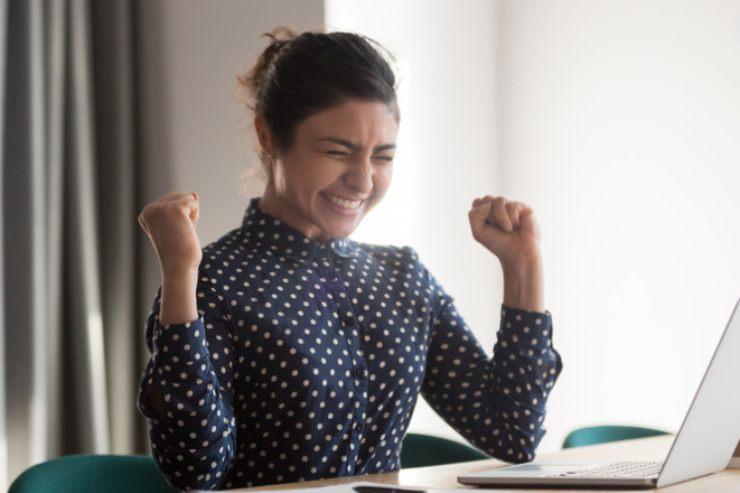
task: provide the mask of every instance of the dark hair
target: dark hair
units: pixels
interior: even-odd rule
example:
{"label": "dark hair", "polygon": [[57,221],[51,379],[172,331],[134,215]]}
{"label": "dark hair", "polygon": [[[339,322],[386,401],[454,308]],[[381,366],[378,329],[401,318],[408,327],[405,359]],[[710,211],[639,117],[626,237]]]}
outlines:
{"label": "dark hair", "polygon": [[307,32],[297,35],[285,28],[277,28],[265,36],[271,40],[253,68],[246,75],[238,77],[241,89],[246,89],[248,98],[244,101],[249,109],[265,119],[279,149],[283,151],[292,145],[295,129],[301,122],[312,115],[337,105],[347,98],[355,98],[380,101],[390,106],[400,120],[397,103],[394,72],[381,51],[392,59],[389,53],[378,43],[366,37],[354,33],[340,32],[325,33],[317,32]]}

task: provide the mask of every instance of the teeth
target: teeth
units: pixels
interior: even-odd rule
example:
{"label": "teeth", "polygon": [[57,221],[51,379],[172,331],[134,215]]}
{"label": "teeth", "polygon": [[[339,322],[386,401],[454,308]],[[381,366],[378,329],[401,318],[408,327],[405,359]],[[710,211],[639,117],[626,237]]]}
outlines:
{"label": "teeth", "polygon": [[355,209],[360,206],[363,201],[357,200],[352,201],[348,200],[332,195],[325,193],[325,196],[333,203],[342,207],[350,209]]}

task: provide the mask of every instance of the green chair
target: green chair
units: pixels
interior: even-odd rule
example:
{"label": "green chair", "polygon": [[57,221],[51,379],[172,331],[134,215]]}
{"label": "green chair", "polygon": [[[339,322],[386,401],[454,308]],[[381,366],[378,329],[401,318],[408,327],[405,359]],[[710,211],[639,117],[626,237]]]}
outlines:
{"label": "green chair", "polygon": [[130,493],[173,493],[179,491],[168,484],[157,468],[152,457],[141,455],[70,455],[47,461],[31,467],[18,476],[10,486],[8,493]]}
{"label": "green chair", "polygon": [[564,448],[570,448],[622,440],[650,437],[669,434],[668,432],[661,430],[649,428],[631,426],[613,425],[596,426],[577,429],[567,435],[562,446]]}
{"label": "green chair", "polygon": [[490,457],[476,448],[451,440],[431,435],[407,433],[402,442],[401,457],[401,468],[430,466],[484,459],[489,459]]}

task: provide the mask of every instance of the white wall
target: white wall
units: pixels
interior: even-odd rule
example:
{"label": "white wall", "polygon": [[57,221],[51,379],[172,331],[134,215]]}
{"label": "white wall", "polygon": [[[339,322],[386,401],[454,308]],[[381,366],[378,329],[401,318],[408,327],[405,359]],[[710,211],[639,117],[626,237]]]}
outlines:
{"label": "white wall", "polygon": [[[161,0],[140,3],[144,79],[141,83],[144,148],[142,159],[150,183],[142,193],[148,201],[171,189],[201,191],[203,205],[200,228],[203,243],[238,225],[246,202],[238,193],[240,172],[253,158],[241,132],[247,116],[232,98],[235,71],[247,67],[263,44],[258,35],[278,24],[315,29],[326,19],[329,28],[358,31],[378,39],[398,57],[401,71],[402,122],[395,180],[388,197],[359,230],[356,239],[412,245],[450,293],[484,345],[492,347],[501,297],[501,279],[497,262],[470,238],[466,214],[472,197],[489,192],[527,201],[535,208],[542,230],[547,282],[546,305],[554,314],[556,344],[565,359],[565,370],[549,403],[548,433],[541,450],[556,449],[567,430],[589,423],[624,422],[676,429],[736,297],[740,294],[740,229],[737,225],[740,135],[740,2],[712,0],[522,0],[290,1],[228,1]],[[453,434],[422,405],[412,421],[413,430]]]}
{"label": "white wall", "polygon": [[506,192],[530,201],[541,219],[547,270],[547,307],[554,313],[556,345],[564,357],[565,369],[549,404],[549,435],[542,449],[557,447],[567,430],[586,424],[606,422],[632,423],[676,430],[740,291],[740,193],[740,2],[715,0],[539,1],[504,0],[501,13],[502,49],[501,148]]}
{"label": "white wall", "polygon": [[[567,431],[585,425],[614,421],[676,430],[740,289],[740,228],[734,227],[739,203],[735,189],[740,179],[740,26],[739,1],[602,0],[421,2],[350,2],[327,0],[327,23],[331,28],[355,30],[379,39],[398,56],[402,70],[402,142],[393,192],[357,236],[413,244],[452,294],[480,338],[489,348],[501,289],[498,267],[470,241],[464,215],[468,198],[481,193],[499,193],[532,204],[541,222],[546,270],[546,305],[554,313],[555,341],[565,360],[565,370],[550,400],[544,451],[558,448]],[[414,418],[412,429],[438,432],[445,429],[424,406]]]}
{"label": "white wall", "polygon": [[[470,233],[467,215],[472,200],[477,196],[503,192],[498,178],[497,77],[497,7],[495,2],[480,0],[452,2],[446,0],[364,1],[326,0],[326,25],[332,30],[354,31],[374,38],[391,51],[397,59],[401,77],[400,85],[401,127],[392,187],[385,199],[367,218],[355,235],[356,239],[378,243],[409,244],[414,247],[430,270],[455,299],[457,306],[484,346],[490,351],[495,340],[502,297],[502,280],[496,258],[474,241]],[[411,430],[455,437],[455,433],[420,399],[411,424]]]}

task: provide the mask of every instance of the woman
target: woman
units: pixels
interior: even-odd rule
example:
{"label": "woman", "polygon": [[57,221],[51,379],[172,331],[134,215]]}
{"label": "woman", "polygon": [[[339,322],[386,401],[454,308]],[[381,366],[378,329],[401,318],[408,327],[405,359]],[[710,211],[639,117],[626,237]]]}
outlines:
{"label": "woman", "polygon": [[264,194],[250,203],[241,226],[201,250],[195,228],[199,205],[198,194],[172,193],[145,207],[139,219],[159,258],[163,281],[147,323],[147,338],[152,355],[141,382],[139,408],[148,419],[154,457],[169,481],[182,488],[227,488],[398,470],[400,445],[420,392],[445,420],[472,443],[493,456],[515,463],[531,460],[542,437],[545,401],[561,369],[560,357],[551,346],[551,316],[543,312],[542,275],[537,226],[532,210],[524,204],[487,196],[474,201],[468,217],[474,237],[501,261],[506,289],[494,359],[488,357],[457,312],[452,301],[418,259],[413,249],[361,244],[348,239],[367,213],[381,200],[390,183],[399,119],[393,72],[375,45],[367,39],[350,33],[306,33],[296,36],[279,30],[241,85],[250,91],[255,128],[268,181]]}

